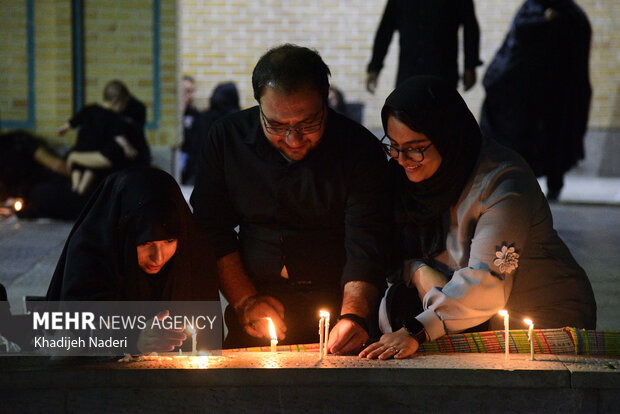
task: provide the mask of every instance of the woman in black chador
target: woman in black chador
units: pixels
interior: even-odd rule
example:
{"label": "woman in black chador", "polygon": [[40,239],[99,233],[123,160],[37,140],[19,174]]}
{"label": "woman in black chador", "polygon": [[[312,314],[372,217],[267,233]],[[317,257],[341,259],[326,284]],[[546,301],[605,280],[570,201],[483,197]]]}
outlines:
{"label": "woman in black chador", "polygon": [[[175,310],[192,308],[190,304],[177,304],[181,301],[219,301],[216,264],[213,250],[196,224],[176,182],[168,173],[152,168],[123,171],[110,175],[92,196],[72,229],[59,260],[47,293],[47,301],[176,301]],[[182,344],[187,336],[180,331],[145,329],[137,337],[136,347],[139,352],[170,351]],[[209,349],[222,344],[215,342],[220,335],[208,335]],[[174,310],[157,308],[156,313],[163,311]],[[158,319],[164,318],[166,314],[158,313]]]}
{"label": "woman in black chador", "polygon": [[72,229],[55,270],[47,295],[47,300],[144,300],[213,301],[218,300],[215,258],[209,243],[205,239],[196,224],[177,184],[169,174],[153,167],[116,173],[108,177],[91,198]]}

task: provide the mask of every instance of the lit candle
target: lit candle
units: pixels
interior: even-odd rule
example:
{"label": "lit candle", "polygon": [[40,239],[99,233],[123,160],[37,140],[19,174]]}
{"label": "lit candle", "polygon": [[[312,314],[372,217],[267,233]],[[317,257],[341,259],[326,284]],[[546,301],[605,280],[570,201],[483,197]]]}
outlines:
{"label": "lit candle", "polygon": [[320,359],[324,358],[323,357],[324,336],[325,320],[324,311],[320,311],[319,330],[320,341],[319,342],[319,347]]}
{"label": "lit candle", "polygon": [[271,318],[265,318],[268,320],[269,328],[269,332],[271,339],[271,352],[274,353],[276,352],[276,346],[278,342],[274,324],[273,323]]}
{"label": "lit candle", "polygon": [[528,339],[530,343],[530,359],[534,361],[534,350],[533,337],[533,333],[534,325],[532,320],[527,318],[523,320],[528,326],[529,324],[528,335]]}
{"label": "lit candle", "polygon": [[327,355],[327,344],[329,332],[329,319],[330,315],[328,311],[321,310],[320,313],[319,329],[320,339],[320,359]]}
{"label": "lit candle", "polygon": [[22,203],[21,199],[17,199],[14,203],[14,209],[16,212],[21,210],[23,206],[23,201]]}
{"label": "lit candle", "polygon": [[509,359],[509,347],[510,349],[509,342],[509,315],[507,311],[508,310],[501,310],[500,309],[499,314],[504,317],[505,339],[505,359]]}
{"label": "lit candle", "polygon": [[192,351],[191,355],[196,355],[197,353],[197,335],[196,330],[192,327],[194,326],[189,325],[187,329],[192,335]]}
{"label": "lit candle", "polygon": [[327,348],[329,337],[330,316],[329,312],[325,311],[325,337],[324,341],[323,354],[325,357],[327,354]]}

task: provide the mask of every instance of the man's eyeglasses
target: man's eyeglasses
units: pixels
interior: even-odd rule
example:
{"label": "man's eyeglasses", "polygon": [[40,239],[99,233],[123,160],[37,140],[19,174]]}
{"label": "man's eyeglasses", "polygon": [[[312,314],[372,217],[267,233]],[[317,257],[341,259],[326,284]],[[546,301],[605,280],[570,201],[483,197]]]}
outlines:
{"label": "man's eyeglasses", "polygon": [[305,135],[314,133],[320,130],[324,117],[325,112],[325,108],[323,105],[320,121],[316,124],[303,127],[274,127],[270,126],[262,110],[262,108],[259,104],[259,108],[264,125],[265,129],[268,133],[272,135],[279,136],[288,137],[293,130],[299,135]]}
{"label": "man's eyeglasses", "polygon": [[428,146],[421,148],[406,148],[400,149],[388,143],[389,137],[385,134],[381,141],[383,147],[387,155],[397,160],[400,156],[400,153],[403,153],[407,159],[417,162],[422,162],[424,159],[424,152],[430,148],[434,144],[431,142]]}

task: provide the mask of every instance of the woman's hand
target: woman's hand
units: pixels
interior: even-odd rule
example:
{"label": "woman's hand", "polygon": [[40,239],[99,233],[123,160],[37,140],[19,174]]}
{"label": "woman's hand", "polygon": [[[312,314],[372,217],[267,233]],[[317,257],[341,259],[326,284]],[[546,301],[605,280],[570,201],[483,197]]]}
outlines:
{"label": "woman's hand", "polygon": [[434,287],[442,288],[447,284],[449,280],[447,276],[427,265],[423,265],[416,270],[412,278],[412,282],[418,292],[421,301],[424,303],[424,296]]}
{"label": "woman's hand", "polygon": [[412,337],[408,333],[405,328],[402,328],[393,333],[383,334],[379,341],[370,345],[358,355],[362,358],[373,359],[377,358],[383,360],[391,358],[400,359],[406,358],[411,356],[418,350],[419,346],[418,342]]}
{"label": "woman's hand", "polygon": [[58,135],[63,136],[71,127],[69,123],[70,122],[67,122],[65,123],[59,127],[58,132],[57,130]]}
{"label": "woman's hand", "polygon": [[[181,329],[169,329],[151,328],[153,325],[153,318],[147,322],[147,328],[141,331],[137,341],[137,348],[140,353],[159,352],[170,352],[176,347],[181,346],[186,337],[186,336]],[[169,311],[166,310],[159,313],[156,317],[159,321],[161,321],[169,316]]]}

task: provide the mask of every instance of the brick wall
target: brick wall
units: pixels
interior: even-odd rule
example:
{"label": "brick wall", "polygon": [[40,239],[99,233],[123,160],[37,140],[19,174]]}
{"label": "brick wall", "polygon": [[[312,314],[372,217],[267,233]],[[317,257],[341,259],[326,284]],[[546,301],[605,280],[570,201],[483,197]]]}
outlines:
{"label": "brick wall", "polygon": [[9,6],[0,8],[0,44],[0,71],[1,75],[0,88],[0,120],[26,120],[28,116],[28,105],[27,98],[24,94],[28,87],[28,63],[24,52],[27,48],[26,29],[26,19],[27,11],[25,2],[12,2]]}
{"label": "brick wall", "polygon": [[[380,128],[379,111],[385,98],[393,88],[395,78],[397,53],[397,35],[393,40],[374,96],[365,91],[365,69],[369,60],[375,32],[385,5],[385,0],[316,0],[309,2],[298,0],[179,0],[181,11],[181,70],[196,77],[199,87],[197,97],[199,106],[204,107],[215,84],[220,81],[232,80],[238,83],[244,108],[253,105],[250,76],[257,59],[270,47],[287,41],[318,49],[332,71],[332,83],[344,90],[347,100],[365,102],[365,125],[371,128]],[[580,4],[589,16],[594,30],[591,61],[591,74],[594,92],[590,121],[590,128],[620,127],[620,40],[617,34],[620,29],[620,23],[615,16],[620,15],[620,2],[613,0],[581,0]],[[488,64],[501,44],[516,10],[522,4],[522,0],[475,0],[481,31],[481,59]],[[464,95],[474,114],[478,115],[484,92],[479,83],[475,88]],[[486,66],[478,68],[478,78],[482,79]]]}
{"label": "brick wall", "polygon": [[[147,110],[147,138],[151,145],[170,145],[176,143],[177,133],[176,64],[176,5],[174,0],[164,0],[160,2],[159,17],[158,23],[154,23],[155,10],[153,1],[136,0],[85,0],[84,4],[85,96],[86,102],[100,102],[103,88],[108,81],[116,78],[124,81],[133,95],[145,103]],[[159,65],[154,52],[154,36],[159,36]]]}
{"label": "brick wall", "polygon": [[[181,72],[196,76],[199,88],[197,98],[200,107],[204,107],[216,82],[227,80],[238,82],[243,107],[253,105],[250,75],[256,60],[270,47],[287,41],[317,48],[332,70],[332,83],[343,89],[348,100],[365,103],[365,124],[372,128],[380,127],[379,112],[384,99],[393,87],[396,69],[397,34],[393,40],[374,96],[365,91],[365,73],[375,32],[386,0],[313,1],[289,0],[84,0],[86,101],[99,101],[104,82],[115,77],[125,80],[133,93],[147,104],[149,128],[147,135],[151,145],[172,145],[176,142],[179,128],[177,79]],[[71,35],[71,3],[63,0],[12,0],[0,2],[0,119],[5,129],[10,125],[7,121],[27,121],[29,107],[35,108],[32,130],[54,141],[56,128],[72,114]],[[579,2],[589,15],[594,31],[591,60],[591,72],[594,94],[589,127],[596,129],[620,128],[620,23],[616,16],[620,15],[620,2],[613,0],[582,0]],[[488,63],[501,43],[520,0],[475,0],[482,33],[481,58]],[[159,3],[159,66],[153,60],[154,6]],[[464,96],[476,116],[483,97],[482,87],[478,85]],[[26,23],[28,3],[33,11],[33,56],[28,56]],[[28,94],[28,62],[34,65],[32,106]],[[155,87],[159,87],[159,119],[155,115]],[[159,82],[154,81],[156,66],[159,71]],[[485,73],[483,67],[478,70],[479,79]],[[60,142],[68,143],[74,138],[70,136]]]}
{"label": "brick wall", "polygon": [[[177,73],[177,17],[175,0],[83,0],[84,52],[84,97],[86,103],[99,102],[105,82],[115,78],[125,81],[132,93],[147,105],[147,139],[153,145],[174,145],[178,135],[176,83]],[[75,134],[60,138],[56,136],[56,128],[73,114],[73,100],[71,2],[64,0],[9,0],[0,3],[0,22],[2,29],[0,36],[0,119],[5,130],[23,125],[5,121],[26,120],[29,103],[27,90],[28,80],[28,62],[34,63],[34,124],[25,126],[54,143],[72,144]],[[26,46],[28,38],[26,26],[28,4],[34,16],[34,53],[29,57]],[[157,56],[154,50],[155,38],[158,43]]]}
{"label": "brick wall", "polygon": [[71,40],[71,16],[70,3],[60,0],[35,2],[34,12],[35,18],[35,74],[36,132],[54,142],[65,142],[67,140],[56,136],[57,128],[72,115],[72,63]]}

